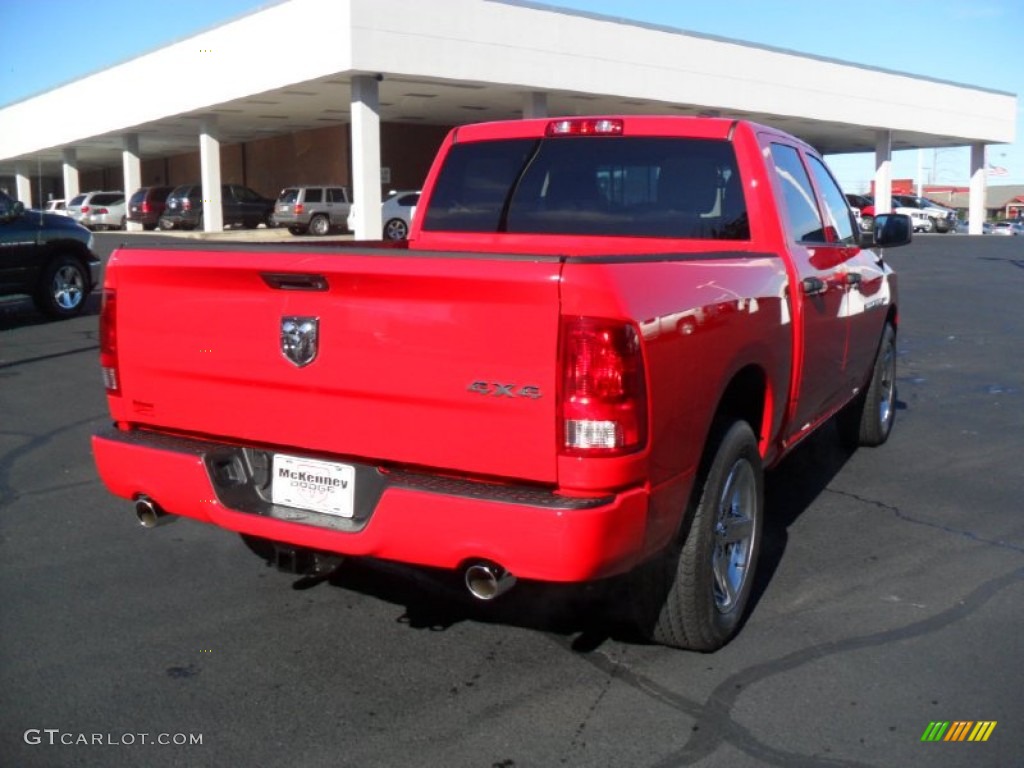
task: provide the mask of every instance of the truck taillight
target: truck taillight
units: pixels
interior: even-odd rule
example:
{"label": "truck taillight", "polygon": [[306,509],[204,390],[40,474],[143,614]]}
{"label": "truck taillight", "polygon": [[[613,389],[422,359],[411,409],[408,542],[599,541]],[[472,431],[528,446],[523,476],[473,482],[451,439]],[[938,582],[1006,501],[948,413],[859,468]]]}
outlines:
{"label": "truck taillight", "polygon": [[296,203],[293,208],[294,214],[300,214],[304,213],[304,204],[300,203]]}
{"label": "truck taillight", "polygon": [[562,450],[571,455],[599,456],[619,455],[643,449],[647,438],[647,399],[642,351],[637,330],[632,324],[595,318],[573,318],[562,321],[562,375],[561,416],[563,437]]}
{"label": "truck taillight", "polygon": [[100,336],[100,358],[103,380],[107,393],[111,395],[120,395],[120,384],[117,355],[116,300],[116,294],[114,290],[108,289],[103,292],[99,326]]}

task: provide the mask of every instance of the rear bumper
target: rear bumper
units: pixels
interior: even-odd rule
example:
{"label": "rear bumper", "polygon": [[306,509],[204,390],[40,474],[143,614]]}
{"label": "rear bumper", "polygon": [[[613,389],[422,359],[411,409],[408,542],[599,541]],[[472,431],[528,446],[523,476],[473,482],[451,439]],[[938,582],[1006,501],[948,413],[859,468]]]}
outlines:
{"label": "rear bumper", "polygon": [[[93,436],[93,450],[100,476],[112,494],[129,499],[147,495],[169,513],[189,517],[237,532],[344,555],[375,557],[424,566],[457,569],[476,559],[495,562],[520,578],[562,582],[588,581],[631,570],[643,557],[648,511],[648,492],[640,487],[597,498],[566,498],[540,488],[473,482],[356,465],[357,513],[351,520],[299,511],[267,502],[258,487],[262,480],[250,459],[234,461],[246,452],[238,447],[170,437],[142,431],[124,432],[112,428]],[[239,481],[239,465],[247,477]]]}
{"label": "rear bumper", "polygon": [[270,216],[270,221],[273,226],[282,227],[299,227],[304,228],[308,227],[310,216],[305,214],[301,215],[297,215],[292,213],[279,213],[275,211]]}
{"label": "rear bumper", "polygon": [[182,226],[192,227],[197,226],[201,212],[192,210],[186,213],[178,211],[169,213],[165,211],[159,218],[172,223],[175,227]]}

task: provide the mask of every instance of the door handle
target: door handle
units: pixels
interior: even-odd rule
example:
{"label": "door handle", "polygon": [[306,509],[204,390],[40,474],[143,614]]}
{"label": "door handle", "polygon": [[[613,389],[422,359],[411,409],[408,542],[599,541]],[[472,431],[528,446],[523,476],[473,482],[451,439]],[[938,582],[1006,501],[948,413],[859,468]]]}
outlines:
{"label": "door handle", "polygon": [[807,277],[802,280],[801,284],[804,294],[808,296],[815,296],[825,294],[828,290],[828,283],[817,277]]}

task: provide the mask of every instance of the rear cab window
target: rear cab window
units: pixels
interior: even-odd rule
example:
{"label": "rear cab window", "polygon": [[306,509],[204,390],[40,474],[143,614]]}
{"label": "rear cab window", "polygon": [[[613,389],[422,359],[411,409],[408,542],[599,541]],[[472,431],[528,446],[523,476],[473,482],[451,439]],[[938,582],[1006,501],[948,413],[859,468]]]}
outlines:
{"label": "rear cab window", "polygon": [[733,146],[725,140],[657,137],[587,137],[484,141],[452,146],[440,173],[423,226],[424,230],[739,240],[750,238],[742,187]]}

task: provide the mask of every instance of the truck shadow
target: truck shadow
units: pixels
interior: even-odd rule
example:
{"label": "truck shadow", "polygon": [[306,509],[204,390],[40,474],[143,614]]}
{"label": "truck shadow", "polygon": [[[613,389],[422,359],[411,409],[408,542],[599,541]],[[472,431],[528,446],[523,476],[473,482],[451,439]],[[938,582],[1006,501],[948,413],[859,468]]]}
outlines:
{"label": "truck shadow", "polygon": [[[494,601],[482,602],[469,596],[460,574],[368,560],[347,560],[326,581],[332,585],[364,594],[404,608],[397,621],[413,630],[443,631],[460,622],[468,621],[504,624],[567,637],[573,650],[585,653],[596,649],[609,640],[634,644],[649,644],[634,627],[626,578],[615,578],[585,585],[542,584],[520,580],[512,590]],[[852,453],[842,447],[834,424],[828,424],[810,437],[766,476],[766,519],[760,559],[747,616],[754,615],[786,553],[789,527],[808,509],[846,464]],[[302,588],[312,585],[308,580],[298,580],[293,587]]]}
{"label": "truck shadow", "polygon": [[[31,299],[27,297],[4,297],[0,302],[0,330],[9,330],[22,327],[60,323],[65,321],[52,318],[40,312],[35,308]],[[99,315],[101,304],[101,296],[99,292],[94,292],[87,297],[85,305],[78,317]]]}

